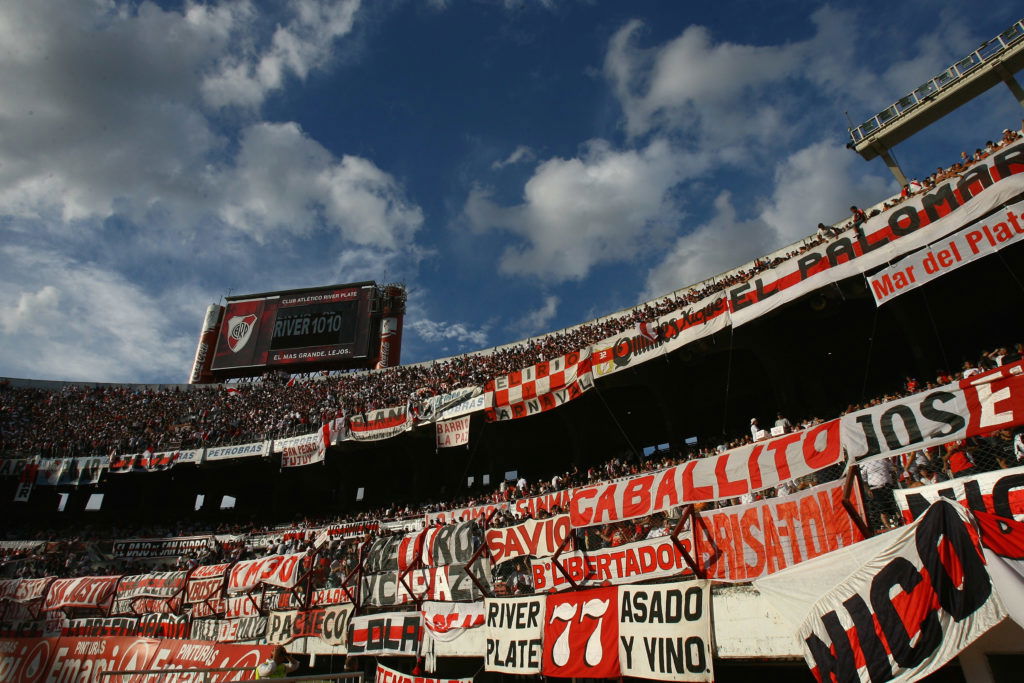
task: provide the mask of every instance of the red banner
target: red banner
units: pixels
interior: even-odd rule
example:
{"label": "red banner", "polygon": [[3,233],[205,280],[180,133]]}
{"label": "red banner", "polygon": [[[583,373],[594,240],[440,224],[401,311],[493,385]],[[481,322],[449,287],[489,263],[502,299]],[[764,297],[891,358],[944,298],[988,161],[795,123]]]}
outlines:
{"label": "red banner", "polygon": [[693,460],[671,468],[627,479],[582,487],[575,490],[571,502],[570,517],[573,528],[593,526],[642,517],[690,503],[725,499],[772,487],[782,482],[809,474],[842,461],[839,420],[833,420],[817,426],[737,448],[715,456]]}
{"label": "red banner", "polygon": [[540,520],[530,520],[514,526],[502,528],[489,528],[485,534],[485,540],[491,555],[491,564],[496,564],[512,559],[525,556],[532,556],[540,558],[549,557],[555,553],[566,538],[570,529],[568,515],[561,515]]}
{"label": "red banner", "polygon": [[261,584],[273,585],[283,588],[292,588],[306,570],[308,556],[305,552],[287,555],[275,555],[263,558],[238,562],[231,568],[228,578],[227,591],[233,593],[247,591]]}
{"label": "red banner", "polygon": [[[801,562],[852,544],[865,538],[842,505],[843,482],[839,481],[810,489],[786,497],[774,498],[748,505],[738,505],[700,513],[700,518],[713,540],[709,542],[701,532],[695,534],[700,565],[705,567],[708,579],[743,582],[771,574]],[[863,517],[863,505],[859,497],[859,489],[854,486],[854,505]],[[713,563],[707,564],[718,548],[719,554]]]}
{"label": "red banner", "polygon": [[66,608],[105,609],[110,606],[114,590],[121,576],[105,576],[103,577],[84,577],[68,579],[57,579],[51,584],[42,608],[46,611]]}
{"label": "red banner", "polygon": [[618,655],[618,589],[613,587],[547,596],[544,625],[542,673],[547,676],[570,678],[617,678],[620,674]]}
{"label": "red banner", "polygon": [[348,436],[351,440],[360,441],[372,441],[390,438],[412,429],[413,423],[406,405],[376,410],[365,413],[350,415],[348,423]]}

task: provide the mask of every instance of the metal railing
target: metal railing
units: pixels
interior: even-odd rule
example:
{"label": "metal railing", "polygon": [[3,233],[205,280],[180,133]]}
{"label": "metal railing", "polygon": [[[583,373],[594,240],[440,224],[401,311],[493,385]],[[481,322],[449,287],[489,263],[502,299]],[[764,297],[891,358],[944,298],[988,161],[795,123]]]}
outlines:
{"label": "metal railing", "polygon": [[1024,38],[1024,18],[995,37],[983,43],[971,53],[901,98],[860,125],[848,130],[853,144],[859,143],[926,101],[952,86],[984,64],[992,61]]}

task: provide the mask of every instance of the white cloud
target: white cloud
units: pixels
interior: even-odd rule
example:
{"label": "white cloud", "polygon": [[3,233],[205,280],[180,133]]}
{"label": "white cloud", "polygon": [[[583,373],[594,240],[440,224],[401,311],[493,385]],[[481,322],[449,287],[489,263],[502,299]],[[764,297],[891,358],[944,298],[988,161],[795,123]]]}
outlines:
{"label": "white cloud", "polygon": [[[627,131],[632,135],[643,134],[658,124],[675,128],[726,131],[732,126],[737,132],[766,134],[772,132],[761,126],[751,126],[749,114],[755,103],[754,97],[797,65],[802,50],[789,46],[751,46],[724,42],[715,44],[706,28],[692,24],[678,37],[657,48],[643,50],[634,44],[643,26],[639,21],[630,21],[611,38],[605,64],[605,71],[624,110]],[[744,93],[749,99],[740,111],[732,107],[732,103]]]}
{"label": "white cloud", "polygon": [[605,140],[592,140],[586,144],[580,156],[572,159],[554,158],[541,163],[524,187],[523,203],[509,207],[498,206],[484,189],[474,188],[463,209],[471,226],[478,231],[505,230],[519,238],[519,243],[505,249],[500,262],[502,273],[535,276],[554,282],[584,279],[596,265],[631,260],[644,251],[656,247],[671,233],[681,214],[681,209],[669,190],[689,174],[699,172],[702,161],[678,154],[666,141],[656,140],[641,150],[616,150]]}
{"label": "white cloud", "polygon": [[137,381],[170,376],[185,379],[196,340],[174,330],[184,310],[176,290],[169,289],[157,298],[146,293],[120,276],[98,267],[80,264],[63,257],[16,247],[5,247],[0,252],[0,327],[3,333],[5,374],[47,379],[118,381]]}
{"label": "white cloud", "polygon": [[296,234],[309,234],[325,223],[340,231],[344,238],[358,245],[396,246],[409,243],[423,221],[421,209],[405,201],[401,189],[391,176],[366,159],[350,156],[337,159],[293,123],[276,124],[262,123],[247,128],[242,135],[239,153],[234,165],[224,171],[222,203],[218,208],[218,215],[229,225],[263,239],[270,233],[279,231]]}
{"label": "white cloud", "polygon": [[421,318],[411,322],[407,325],[420,337],[425,341],[435,343],[439,342],[452,341],[468,345],[474,348],[484,348],[487,344],[487,326],[475,329],[464,323],[457,323],[442,321],[437,321]]}
{"label": "white cloud", "polygon": [[799,240],[813,233],[818,222],[833,223],[845,217],[851,204],[869,205],[894,190],[893,181],[875,174],[854,155],[841,146],[820,142],[801,149],[779,163],[774,171],[774,188],[771,197],[757,206],[739,206],[730,193],[724,190],[715,198],[713,214],[709,220],[678,239],[662,261],[649,272],[644,297],[653,298],[719,274]]}
{"label": "white cloud", "polygon": [[360,6],[359,0],[297,0],[283,5],[294,11],[287,22],[276,27],[268,44],[252,45],[247,43],[260,16],[247,2],[239,4],[231,39],[239,48],[222,56],[217,64],[203,80],[201,90],[206,103],[213,107],[238,106],[251,107],[260,105],[268,93],[281,88],[286,77],[290,75],[302,80],[314,69],[324,66],[330,60],[334,41],[352,31],[356,13]]}
{"label": "white cloud", "polygon": [[510,325],[510,328],[524,336],[550,331],[549,324],[557,313],[560,300],[558,296],[549,295],[544,298],[542,305],[537,308],[528,312]]}
{"label": "white cloud", "polygon": [[524,145],[519,145],[509,156],[502,160],[499,160],[492,163],[492,169],[500,169],[506,166],[515,164],[528,162],[534,160],[536,157],[532,149]]}

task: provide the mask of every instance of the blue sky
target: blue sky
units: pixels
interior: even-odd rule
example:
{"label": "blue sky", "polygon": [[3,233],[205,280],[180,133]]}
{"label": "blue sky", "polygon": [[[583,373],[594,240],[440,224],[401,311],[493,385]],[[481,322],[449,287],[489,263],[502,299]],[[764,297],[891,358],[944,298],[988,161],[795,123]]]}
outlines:
{"label": "blue sky", "polygon": [[[856,7],[797,2],[673,2],[305,0],[286,3],[35,0],[0,4],[0,312],[0,376],[109,381],[182,381],[186,376],[205,306],[226,294],[362,280],[405,281],[411,293],[402,360],[413,362],[503,343],[603,315],[727,269],[808,235],[819,221],[837,221],[851,203],[871,204],[896,187],[880,161],[867,163],[846,149],[846,110],[859,123],[1021,18],[1015,3],[861,3]],[[1022,109],[1001,86],[895,149],[909,175],[921,175],[1021,123]]]}

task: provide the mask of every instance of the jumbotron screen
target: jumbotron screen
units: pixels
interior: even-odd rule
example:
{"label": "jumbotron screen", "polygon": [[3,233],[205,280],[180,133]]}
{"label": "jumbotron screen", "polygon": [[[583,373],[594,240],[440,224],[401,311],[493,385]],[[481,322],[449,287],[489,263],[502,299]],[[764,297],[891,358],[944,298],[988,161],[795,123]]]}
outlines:
{"label": "jumbotron screen", "polygon": [[294,290],[233,297],[229,297],[220,328],[212,368],[214,372],[239,369],[333,362],[365,358],[368,352],[371,301],[375,291],[375,284],[371,282],[304,290]]}

